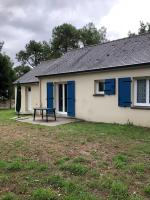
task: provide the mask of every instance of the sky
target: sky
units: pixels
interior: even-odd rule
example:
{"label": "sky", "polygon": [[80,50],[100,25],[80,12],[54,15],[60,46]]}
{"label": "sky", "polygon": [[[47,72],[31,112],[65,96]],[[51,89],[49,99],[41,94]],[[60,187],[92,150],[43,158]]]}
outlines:
{"label": "sky", "polygon": [[150,4],[150,0],[0,0],[0,40],[5,42],[4,46],[3,51],[11,57],[15,63],[15,54],[24,48],[26,43],[33,39],[37,41],[41,41],[45,40],[48,41],[51,37],[52,29],[56,26],[60,25],[63,23],[70,23],[79,28],[90,22],[93,22],[97,28],[104,26],[107,28],[107,38],[110,40],[127,37],[129,29],[132,32],[137,32],[139,25],[140,21],[146,22],[150,22],[150,16],[149,12]]}

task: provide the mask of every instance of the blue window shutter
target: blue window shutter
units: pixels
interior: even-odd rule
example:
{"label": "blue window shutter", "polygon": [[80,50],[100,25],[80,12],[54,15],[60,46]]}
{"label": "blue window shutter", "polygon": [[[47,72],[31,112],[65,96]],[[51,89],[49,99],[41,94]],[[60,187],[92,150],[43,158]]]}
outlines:
{"label": "blue window shutter", "polygon": [[118,105],[121,107],[130,107],[131,105],[131,78],[129,77],[125,77],[127,78],[119,78],[118,83]]}
{"label": "blue window shutter", "polygon": [[47,108],[53,108],[53,83],[52,82],[48,82],[47,85]]}
{"label": "blue window shutter", "polygon": [[68,116],[74,117],[75,115],[75,81],[68,81],[67,84],[67,112]]}
{"label": "blue window shutter", "polygon": [[115,81],[116,83],[115,79],[106,79],[105,82],[105,89],[104,90],[106,95],[115,95]]}

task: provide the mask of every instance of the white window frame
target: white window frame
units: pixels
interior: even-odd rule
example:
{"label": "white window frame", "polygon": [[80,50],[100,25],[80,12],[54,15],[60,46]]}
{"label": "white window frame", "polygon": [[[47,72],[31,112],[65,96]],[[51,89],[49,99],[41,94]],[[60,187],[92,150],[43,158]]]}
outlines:
{"label": "white window frame", "polygon": [[[65,84],[68,84],[65,82],[57,82],[56,84],[55,82],[55,87],[56,93],[55,91],[56,102],[55,100],[56,111],[58,114],[62,114],[67,115],[67,112],[65,110]],[[62,93],[63,97],[63,111],[59,111],[59,100],[58,91],[59,89],[58,88],[59,84],[62,84],[63,89]]]}
{"label": "white window frame", "polygon": [[103,84],[103,89],[104,87],[104,80],[95,80],[95,94],[99,94],[104,95],[104,89],[103,91],[99,91],[99,82],[102,82]]}
{"label": "white window frame", "polygon": [[[148,78],[144,77],[142,77],[138,79],[134,79],[134,106],[149,106],[150,108],[150,96],[149,98],[150,95],[149,94],[150,90],[149,92],[150,84],[150,77]],[[140,80],[141,78],[142,80],[145,79],[146,81],[146,103],[137,103],[137,80]]]}

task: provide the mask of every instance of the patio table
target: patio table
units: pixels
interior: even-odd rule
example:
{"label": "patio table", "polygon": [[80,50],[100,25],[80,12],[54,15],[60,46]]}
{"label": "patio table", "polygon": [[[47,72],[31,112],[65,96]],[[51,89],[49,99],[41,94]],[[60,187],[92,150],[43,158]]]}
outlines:
{"label": "patio table", "polygon": [[50,116],[51,112],[53,114],[55,122],[56,120],[56,111],[55,110],[57,109],[53,108],[39,107],[35,108],[34,107],[34,112],[33,119],[35,122],[36,111],[38,110],[42,112],[42,119],[43,121],[44,110],[46,113],[46,120],[48,123],[48,116]]}

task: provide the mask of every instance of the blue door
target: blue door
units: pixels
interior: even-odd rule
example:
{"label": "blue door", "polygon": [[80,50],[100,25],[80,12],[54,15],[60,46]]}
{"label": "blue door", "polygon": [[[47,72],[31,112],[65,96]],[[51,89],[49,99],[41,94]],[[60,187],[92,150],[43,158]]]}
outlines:
{"label": "blue door", "polygon": [[47,108],[53,108],[53,83],[52,82],[48,82],[47,85]]}
{"label": "blue door", "polygon": [[67,112],[68,116],[75,117],[75,81],[68,81],[67,84]]}

